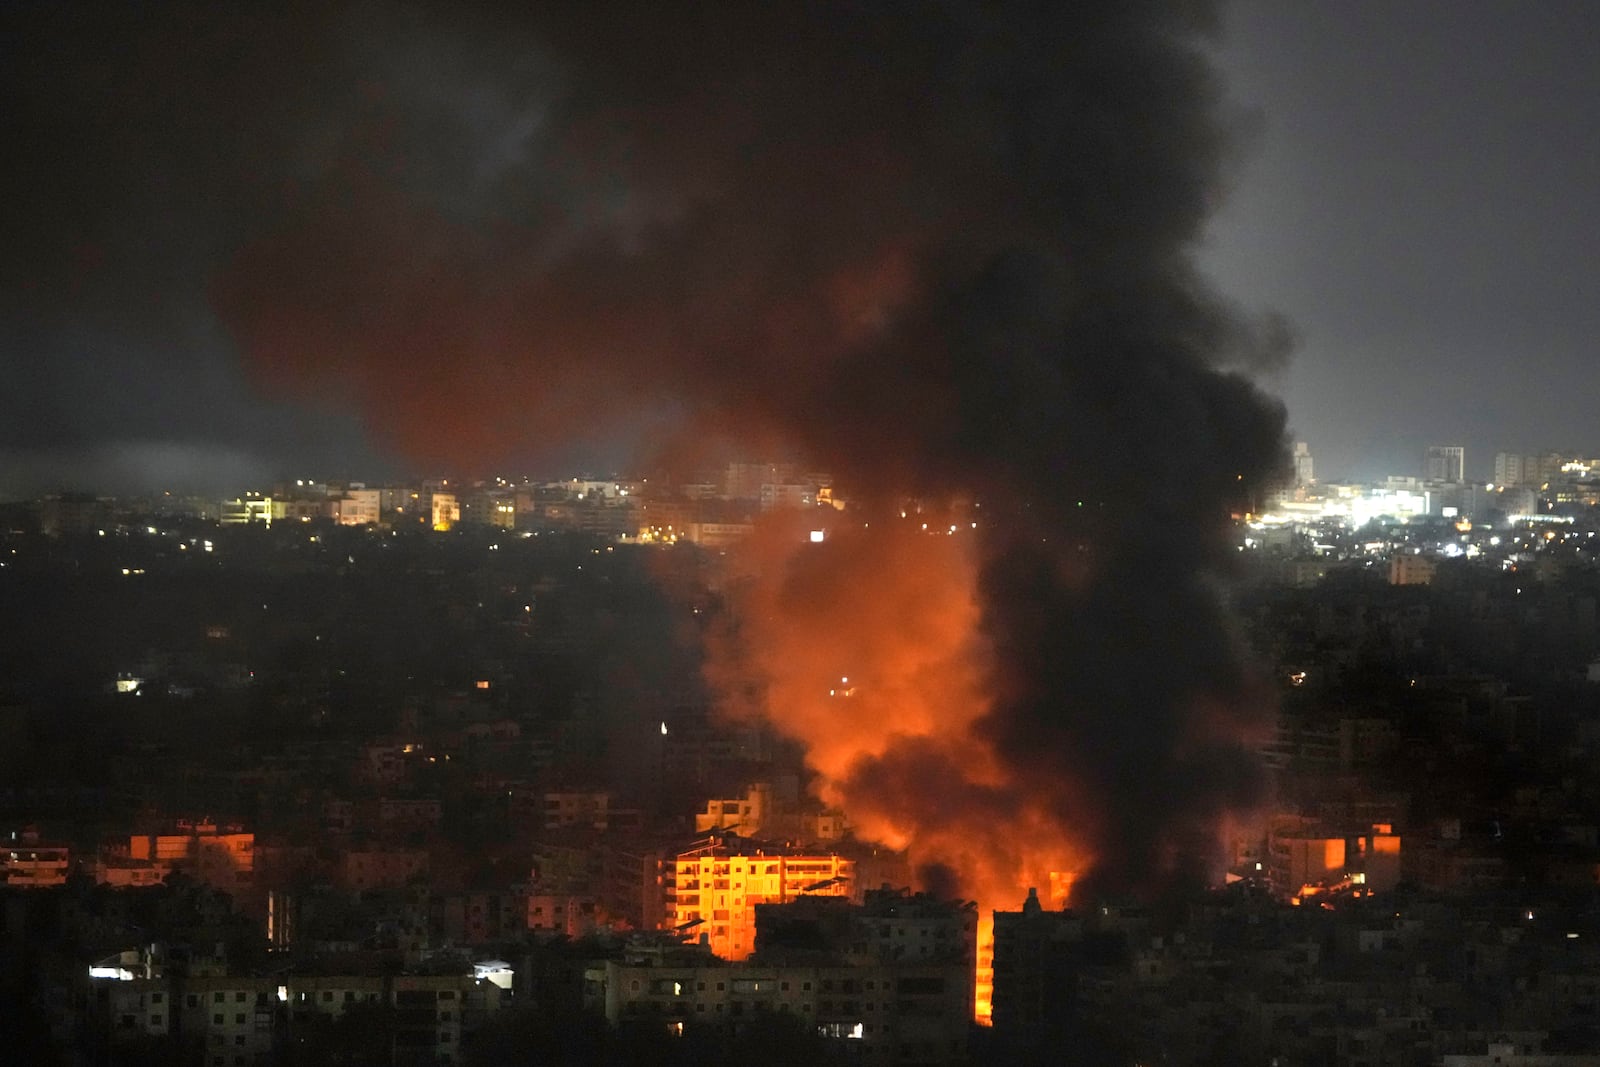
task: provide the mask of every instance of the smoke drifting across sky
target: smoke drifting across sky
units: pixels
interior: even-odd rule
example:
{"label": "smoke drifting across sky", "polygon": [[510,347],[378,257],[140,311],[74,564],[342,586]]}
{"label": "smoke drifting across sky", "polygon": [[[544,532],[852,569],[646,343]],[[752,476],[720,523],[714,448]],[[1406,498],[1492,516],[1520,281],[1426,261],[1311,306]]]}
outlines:
{"label": "smoke drifting across sky", "polygon": [[[541,450],[631,436],[668,450],[716,438],[827,468],[860,508],[815,557],[769,554],[746,599],[791,612],[749,624],[748,639],[803,641],[786,621],[805,597],[820,625],[850,629],[859,599],[883,591],[905,610],[869,620],[878,630],[919,632],[919,611],[942,611],[923,663],[854,673],[902,696],[892,730],[827,762],[828,786],[867,821],[974,881],[978,866],[1024,868],[1031,858],[949,854],[1005,814],[1109,889],[1156,887],[1209,855],[1217,817],[1252,798],[1254,774],[1240,739],[1262,714],[1212,583],[1226,560],[1226,515],[1280,466],[1284,413],[1242,375],[1285,349],[1282,324],[1246,317],[1195,272],[1191,248],[1216,199],[1228,148],[1219,87],[1204,51],[1216,14],[1202,2],[953,3],[583,3],[449,9],[314,5],[246,14],[201,5],[127,14],[61,106],[78,117],[99,103],[121,173],[70,170],[102,211],[80,220],[48,217],[21,236],[72,220],[83,237],[31,276],[95,285],[99,263],[134,254],[153,233],[175,279],[203,265],[204,293],[239,346],[250,382],[357,415],[369,436],[420,464],[478,473]],[[886,523],[905,496],[978,499],[985,517],[959,549],[909,537]],[[768,664],[770,710],[816,746],[861,709],[803,714]]]}

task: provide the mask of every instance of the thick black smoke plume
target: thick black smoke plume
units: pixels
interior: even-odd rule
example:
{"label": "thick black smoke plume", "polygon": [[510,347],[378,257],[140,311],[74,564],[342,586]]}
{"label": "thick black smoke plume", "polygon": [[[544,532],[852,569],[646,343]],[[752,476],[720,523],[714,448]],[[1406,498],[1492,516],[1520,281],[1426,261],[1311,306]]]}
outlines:
{"label": "thick black smoke plume", "polygon": [[[354,406],[370,434],[416,460],[480,472],[568,442],[669,424],[676,443],[718,435],[772,455],[782,448],[834,473],[852,499],[883,507],[904,496],[978,499],[985,514],[976,545],[985,714],[954,716],[990,765],[983,778],[929,797],[927,767],[953,760],[950,746],[896,742],[864,754],[839,792],[932,841],[974,811],[997,816],[1021,799],[1090,855],[1095,884],[1114,889],[1159,886],[1209,851],[1218,815],[1251,799],[1255,776],[1240,739],[1262,714],[1213,582],[1226,564],[1228,514],[1259,493],[1281,463],[1283,413],[1240,374],[1282,349],[1282,328],[1245,318],[1197,273],[1191,254],[1217,198],[1228,150],[1220,87],[1205,55],[1213,5],[1196,0],[1075,2],[589,3],[486,7],[305,6],[233,14],[209,4],[138,8],[97,31],[87,15],[68,18],[87,59],[59,98],[26,113],[29,130],[48,131],[59,113],[106,127],[111,156],[70,168],[74,141],[57,137],[37,191],[68,170],[95,205],[74,240],[92,266],[156,242],[165,280],[204,271],[207,294],[259,385]],[[35,288],[94,271],[73,257],[29,257]],[[14,247],[48,245],[49,215]]]}

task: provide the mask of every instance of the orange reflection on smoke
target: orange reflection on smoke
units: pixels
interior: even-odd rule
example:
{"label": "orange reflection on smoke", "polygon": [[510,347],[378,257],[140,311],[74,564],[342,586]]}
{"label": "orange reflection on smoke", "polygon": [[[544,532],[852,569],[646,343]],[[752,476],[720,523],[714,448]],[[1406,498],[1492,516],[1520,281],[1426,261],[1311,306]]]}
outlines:
{"label": "orange reflection on smoke", "polygon": [[988,708],[981,689],[986,656],[979,635],[972,538],[932,538],[910,528],[833,519],[824,542],[811,543],[808,528],[819,520],[814,516],[769,513],[737,551],[728,585],[738,621],[737,641],[714,648],[708,673],[721,692],[724,708],[737,715],[768,717],[782,731],[808,745],[808,762],[830,785],[844,780],[859,757],[882,754],[899,737],[955,737]]}

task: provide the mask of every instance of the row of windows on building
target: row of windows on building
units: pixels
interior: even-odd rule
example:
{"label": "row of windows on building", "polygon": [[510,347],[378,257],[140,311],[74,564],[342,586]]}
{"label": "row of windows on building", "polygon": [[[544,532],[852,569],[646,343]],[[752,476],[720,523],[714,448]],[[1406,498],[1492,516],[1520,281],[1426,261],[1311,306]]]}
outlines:
{"label": "row of windows on building", "polygon": [[[395,995],[402,999],[415,999],[418,993],[425,999],[454,1000],[457,991],[447,989],[438,991],[420,990],[401,990]],[[219,990],[212,993],[211,1003],[218,1004],[227,1003],[228,992]],[[233,1003],[246,1003],[251,995],[248,991],[233,991]],[[157,991],[149,994],[149,1004],[160,1005],[165,1001],[165,993]],[[322,1002],[331,1003],[335,998],[335,990],[322,990],[319,995]],[[266,991],[257,991],[254,995],[254,1002],[258,1004],[266,1003],[271,999]],[[201,994],[189,993],[187,997],[187,1006],[191,1008],[198,1007]],[[342,1002],[351,1003],[356,999],[356,991],[344,990]],[[300,991],[299,998],[303,1002],[314,996],[312,991]],[[369,991],[366,996],[368,1001],[376,1001],[378,993]]]}
{"label": "row of windows on building", "polygon": [[[660,1001],[631,1001],[624,1008],[629,1015],[689,1015],[688,1003],[670,1004]],[[748,1003],[735,1001],[730,1003],[714,1003],[708,1011],[712,1014],[744,1015],[746,1011],[765,1012],[773,1010],[770,1004],[760,1001]],[[855,1001],[822,1001],[814,1007],[821,1015],[858,1015],[863,1005]],[[794,1006],[787,1002],[779,1002],[776,1010],[783,1013],[793,1012]],[[807,1001],[799,1005],[800,1014],[812,1014],[814,1006]],[[695,1014],[708,1014],[707,1003],[699,1002],[694,1005]],[[866,1002],[864,1010],[869,1014],[877,1011],[877,1002]],[[890,1011],[890,1004],[884,1003],[883,1010]],[[864,1024],[867,1031],[871,1031],[873,1024]]]}
{"label": "row of windows on building", "polygon": [[[837,991],[851,995],[861,990],[872,991],[881,985],[882,991],[889,991],[892,987],[889,981],[846,979],[823,979],[820,983],[822,993]],[[792,982],[786,980],[760,979],[732,979],[732,992],[737,994],[770,993],[775,988],[782,992],[790,991]],[[945,991],[943,979],[936,977],[904,977],[899,980],[900,992],[922,994],[936,994]],[[689,983],[681,980],[664,978],[651,981],[649,992],[653,994],[680,996],[688,995]],[[641,980],[630,980],[630,992],[641,992]],[[800,982],[802,992],[812,992],[813,981]],[[697,981],[694,988],[699,992],[707,991],[707,981]],[[729,982],[719,981],[715,983],[715,991],[726,991]]]}

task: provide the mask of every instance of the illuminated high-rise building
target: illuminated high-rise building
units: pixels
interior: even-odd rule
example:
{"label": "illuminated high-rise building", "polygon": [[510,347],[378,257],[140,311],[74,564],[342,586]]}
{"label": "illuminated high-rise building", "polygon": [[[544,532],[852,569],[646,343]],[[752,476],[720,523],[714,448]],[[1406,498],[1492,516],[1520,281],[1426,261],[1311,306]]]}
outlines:
{"label": "illuminated high-rise building", "polygon": [[1314,473],[1313,458],[1310,452],[1308,442],[1295,442],[1293,456],[1295,483],[1296,487],[1303,487],[1311,485],[1314,481]]}
{"label": "illuminated high-rise building", "polygon": [[1493,484],[1506,487],[1525,485],[1536,489],[1574,472],[1573,463],[1577,464],[1586,471],[1590,465],[1575,453],[1551,450],[1538,453],[1497,453],[1495,460]]}
{"label": "illuminated high-rise building", "polygon": [[1524,456],[1519,453],[1499,452],[1496,456],[1494,464],[1493,484],[1503,487],[1515,487],[1521,485],[1525,479]]}

